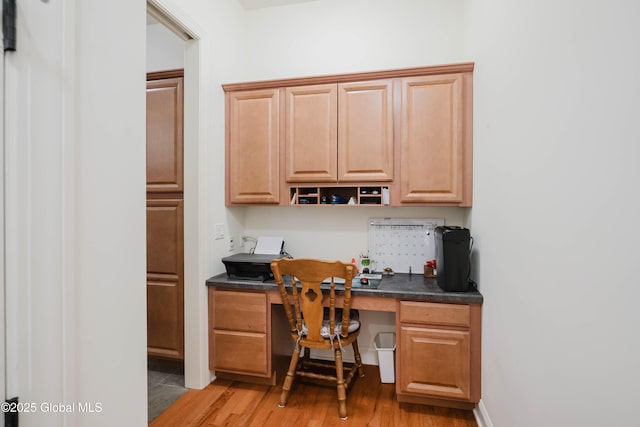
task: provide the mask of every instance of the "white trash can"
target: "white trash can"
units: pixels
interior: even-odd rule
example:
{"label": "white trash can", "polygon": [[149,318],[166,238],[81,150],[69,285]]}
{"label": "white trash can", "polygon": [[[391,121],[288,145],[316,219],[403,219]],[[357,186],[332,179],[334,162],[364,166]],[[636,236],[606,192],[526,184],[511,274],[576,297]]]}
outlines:
{"label": "white trash can", "polygon": [[381,332],[376,335],[374,339],[374,344],[378,354],[380,377],[382,383],[395,383],[395,358],[394,356],[396,343],[395,341],[396,335],[392,332]]}

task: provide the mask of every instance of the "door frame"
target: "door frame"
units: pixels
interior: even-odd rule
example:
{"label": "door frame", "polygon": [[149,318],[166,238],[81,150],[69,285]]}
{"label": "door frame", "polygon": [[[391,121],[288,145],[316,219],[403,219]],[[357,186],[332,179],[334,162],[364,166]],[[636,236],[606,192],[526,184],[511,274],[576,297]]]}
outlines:
{"label": "door frame", "polygon": [[155,15],[160,14],[163,20],[187,35],[189,39],[185,41],[184,82],[184,144],[183,148],[184,170],[184,314],[184,360],[185,386],[189,388],[202,389],[211,382],[211,373],[208,368],[207,355],[208,350],[206,289],[203,284],[206,277],[206,268],[207,240],[202,238],[202,230],[206,230],[206,198],[201,189],[205,184],[200,182],[205,165],[200,162],[205,150],[206,121],[202,117],[203,106],[201,97],[202,63],[203,50],[201,40],[205,33],[200,27],[182,8],[176,0],[147,0],[147,9],[153,9]]}
{"label": "door frame", "polygon": [[[5,290],[6,286],[5,273],[5,222],[4,218],[5,202],[5,196],[4,192],[5,182],[4,161],[5,139],[4,123],[5,119],[5,103],[4,88],[5,84],[4,65],[5,61],[4,44],[3,39],[0,37],[0,49],[2,49],[2,57],[0,61],[0,140],[2,145],[0,149],[0,250],[0,278],[1,282],[0,287],[0,386],[2,390],[1,402],[4,402],[8,397],[6,383],[6,369],[7,369],[5,356],[6,344],[6,340],[5,330],[6,326],[5,317]],[[0,2],[0,16],[2,16],[3,10],[3,2]],[[0,426],[4,426],[4,415],[0,421]]]}

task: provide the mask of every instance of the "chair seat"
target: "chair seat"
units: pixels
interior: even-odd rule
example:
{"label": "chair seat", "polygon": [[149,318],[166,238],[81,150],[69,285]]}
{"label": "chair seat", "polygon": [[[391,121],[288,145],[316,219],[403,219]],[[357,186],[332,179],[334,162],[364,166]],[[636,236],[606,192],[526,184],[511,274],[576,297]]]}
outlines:
{"label": "chair seat", "polygon": [[[351,310],[347,333],[351,334],[359,330],[360,327],[359,314],[358,310]],[[322,337],[326,339],[330,338],[330,322],[328,309],[325,309],[324,314],[324,318],[320,333]],[[337,308],[335,312],[337,321],[335,321],[334,332],[334,336],[342,333],[342,324],[339,319],[342,319],[342,310]],[[303,319],[301,335],[306,336],[308,331],[305,323]]]}
{"label": "chair seat", "polygon": [[[327,339],[330,338],[330,322],[328,318],[323,321],[322,327],[320,333],[322,337]],[[356,319],[350,319],[347,332],[350,334],[355,332],[359,330],[360,326],[360,321]],[[334,329],[334,336],[341,334],[342,330],[342,323],[336,322]],[[307,328],[305,323],[303,322],[301,334],[305,337],[307,334]]]}
{"label": "chair seat", "polygon": [[[350,334],[359,330],[360,326],[360,321],[355,319],[350,319],[347,332]],[[323,322],[321,330],[321,335],[325,338],[330,338],[330,323],[328,319]],[[341,334],[342,330],[342,323],[336,323],[334,329],[335,334]]]}

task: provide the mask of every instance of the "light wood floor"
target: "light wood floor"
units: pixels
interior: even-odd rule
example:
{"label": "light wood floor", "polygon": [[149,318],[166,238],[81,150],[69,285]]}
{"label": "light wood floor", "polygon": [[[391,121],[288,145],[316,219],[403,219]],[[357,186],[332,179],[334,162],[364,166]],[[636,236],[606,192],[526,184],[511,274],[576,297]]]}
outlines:
{"label": "light wood floor", "polygon": [[267,427],[271,426],[312,427],[338,426],[343,427],[361,426],[376,427],[477,427],[472,411],[442,408],[416,404],[398,403],[395,399],[395,384],[380,384],[378,366],[366,366],[366,377],[355,379],[347,396],[348,420],[342,421],[338,418],[336,392],[334,388],[295,382],[286,408],[277,408],[282,384],[275,386],[254,385],[218,379],[202,390],[189,390],[164,412],[150,423],[150,427],[207,426],[228,426]]}

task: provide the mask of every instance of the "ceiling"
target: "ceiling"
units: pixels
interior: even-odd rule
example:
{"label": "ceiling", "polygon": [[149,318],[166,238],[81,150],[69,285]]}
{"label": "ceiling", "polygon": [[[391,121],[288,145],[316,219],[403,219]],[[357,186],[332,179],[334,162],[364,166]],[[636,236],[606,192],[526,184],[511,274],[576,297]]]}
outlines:
{"label": "ceiling", "polygon": [[312,1],[318,1],[316,0],[238,0],[241,5],[247,10],[264,8],[292,4],[302,3]]}

